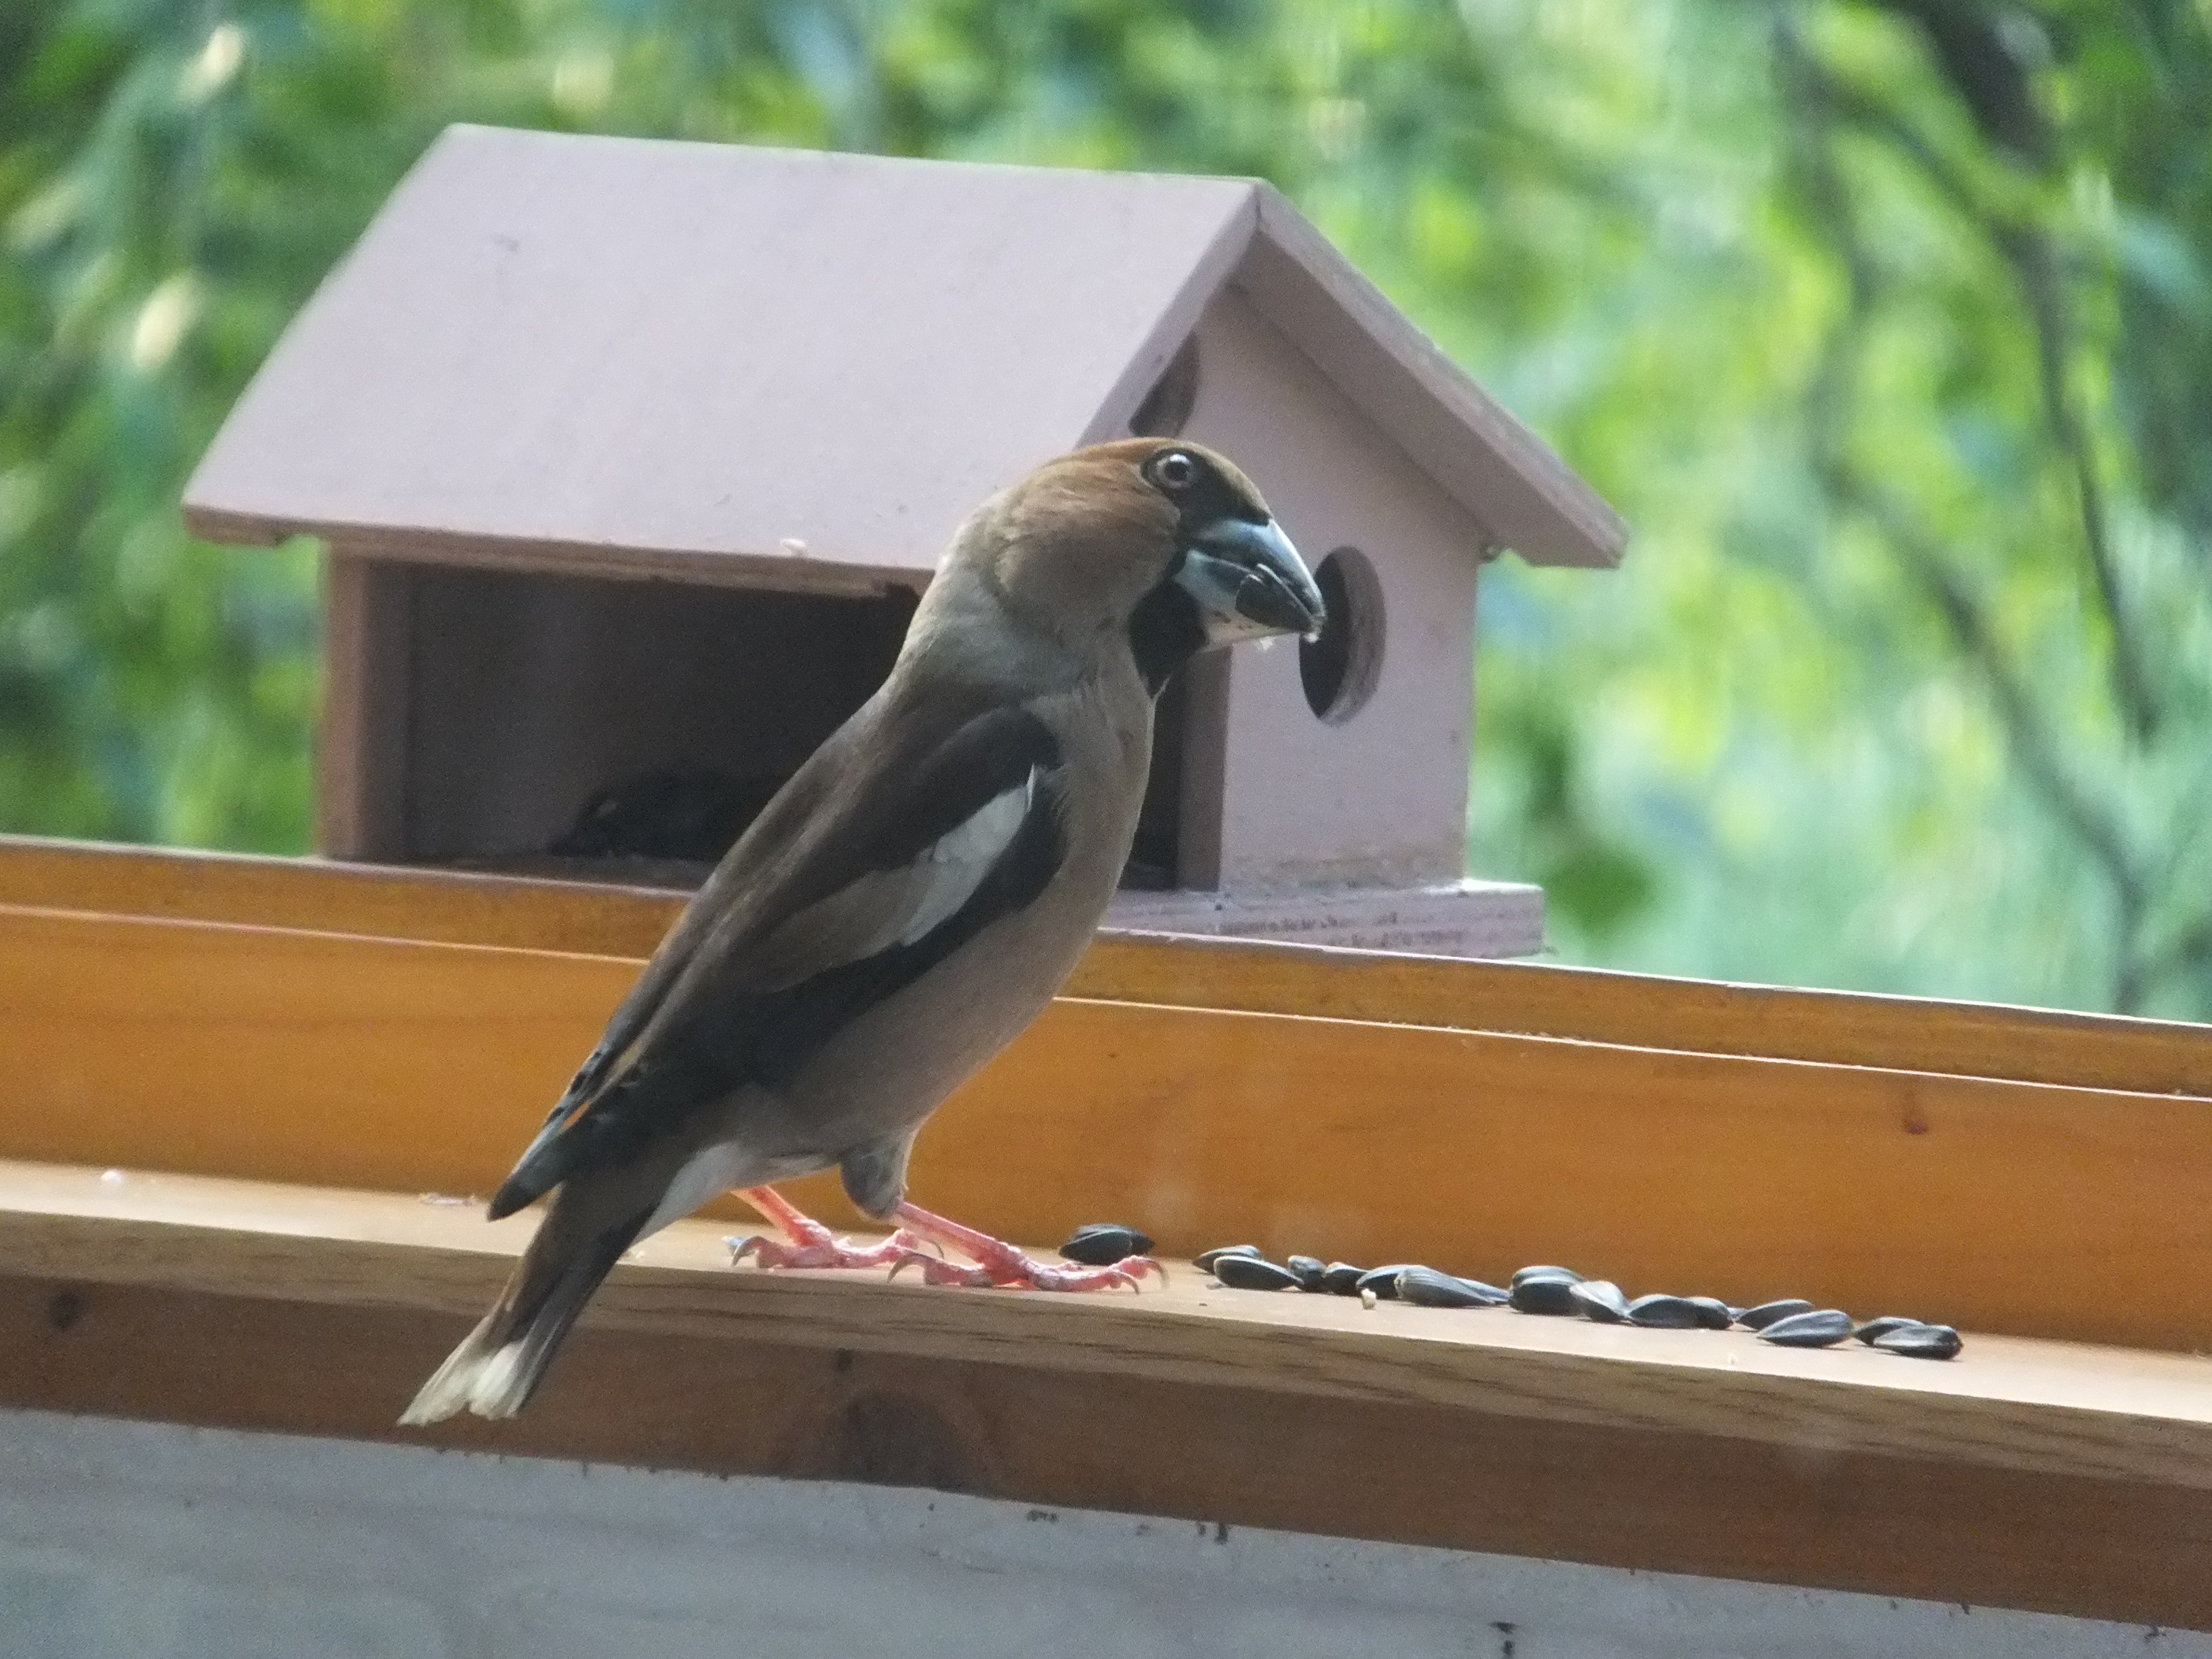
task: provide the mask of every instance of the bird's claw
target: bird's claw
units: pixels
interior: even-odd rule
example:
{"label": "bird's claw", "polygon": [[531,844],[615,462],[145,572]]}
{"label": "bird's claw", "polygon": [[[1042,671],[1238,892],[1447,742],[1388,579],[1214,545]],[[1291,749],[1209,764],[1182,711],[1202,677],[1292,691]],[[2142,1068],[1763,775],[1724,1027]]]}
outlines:
{"label": "bird's claw", "polygon": [[[1009,1250],[1006,1256],[971,1267],[919,1255],[914,1258],[926,1285],[981,1289],[1016,1287],[1059,1292],[1083,1292],[1124,1286],[1140,1291],[1142,1274],[1147,1270],[1158,1272],[1164,1283],[1165,1267],[1150,1257],[1129,1257],[1105,1267],[1062,1267],[1036,1261],[1020,1252]],[[892,1269],[892,1279],[909,1262],[902,1261]]]}
{"label": "bird's claw", "polygon": [[[862,1246],[837,1237],[819,1222],[800,1213],[769,1189],[748,1189],[741,1195],[775,1223],[784,1237],[757,1235],[726,1238],[732,1266],[750,1259],[761,1271],[889,1267],[893,1279],[909,1266],[918,1267],[925,1285],[974,1288],[1018,1287],[1061,1292],[1080,1292],[1123,1287],[1139,1291],[1146,1272],[1158,1273],[1164,1284],[1168,1273],[1162,1263],[1148,1256],[1128,1256],[1105,1267],[1039,1261],[1012,1245],[902,1203],[898,1209],[902,1225],[881,1243]],[[945,1259],[947,1247],[971,1258],[975,1265]]]}
{"label": "bird's claw", "polygon": [[725,1238],[732,1267],[750,1258],[763,1271],[872,1268],[890,1265],[895,1269],[914,1260],[928,1261],[915,1247],[916,1241],[902,1231],[879,1244],[861,1246],[830,1236],[824,1229],[821,1237],[794,1243],[759,1234]]}

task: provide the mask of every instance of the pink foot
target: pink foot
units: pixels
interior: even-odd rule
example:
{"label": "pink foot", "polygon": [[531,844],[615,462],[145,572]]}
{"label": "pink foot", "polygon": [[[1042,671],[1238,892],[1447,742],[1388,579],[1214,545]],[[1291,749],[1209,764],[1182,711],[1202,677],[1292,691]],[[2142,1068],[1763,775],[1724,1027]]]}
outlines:
{"label": "pink foot", "polygon": [[906,1202],[895,1212],[902,1225],[896,1237],[939,1243],[973,1258],[977,1266],[963,1267],[912,1251],[893,1268],[893,1275],[910,1262],[919,1266],[926,1283],[972,1287],[1018,1286],[1052,1291],[1086,1291],[1126,1285],[1137,1290],[1143,1273],[1154,1270],[1165,1279],[1165,1268],[1150,1257],[1131,1256],[1103,1267],[1069,1267],[1037,1261],[1015,1247]]}
{"label": "pink foot", "polygon": [[728,1238],[732,1265],[750,1258],[763,1270],[810,1269],[853,1269],[902,1266],[910,1261],[934,1262],[918,1248],[920,1241],[903,1229],[879,1244],[861,1246],[836,1237],[825,1225],[808,1217],[769,1188],[743,1189],[738,1194],[769,1219],[787,1237],[781,1240],[758,1235]]}

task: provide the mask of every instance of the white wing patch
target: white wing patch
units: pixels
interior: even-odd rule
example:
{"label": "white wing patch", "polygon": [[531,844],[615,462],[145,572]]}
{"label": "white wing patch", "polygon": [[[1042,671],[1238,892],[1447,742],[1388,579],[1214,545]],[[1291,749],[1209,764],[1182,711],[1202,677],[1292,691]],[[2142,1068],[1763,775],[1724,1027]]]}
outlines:
{"label": "white wing patch", "polygon": [[1018,832],[1033,803],[1037,769],[1032,768],[1021,783],[993,798],[969,818],[926,848],[916,860],[916,870],[923,878],[914,913],[894,938],[896,944],[915,944],[964,905]]}
{"label": "white wing patch", "polygon": [[1022,781],[993,798],[902,866],[861,874],[841,890],[792,916],[757,948],[756,956],[769,985],[788,984],[842,964],[866,959],[894,946],[918,943],[965,905],[1019,832],[1034,801],[1039,769],[1033,767]]}

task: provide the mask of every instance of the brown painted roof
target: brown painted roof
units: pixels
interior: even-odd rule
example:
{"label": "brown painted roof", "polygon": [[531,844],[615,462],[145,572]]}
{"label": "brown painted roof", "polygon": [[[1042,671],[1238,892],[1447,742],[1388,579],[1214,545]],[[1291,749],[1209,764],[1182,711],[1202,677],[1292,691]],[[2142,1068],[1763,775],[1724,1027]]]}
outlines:
{"label": "brown painted roof", "polygon": [[1231,282],[1500,544],[1540,563],[1612,565],[1624,537],[1613,510],[1418,331],[1270,186],[1258,181],[989,166],[459,126],[435,142],[289,330],[232,414],[186,489],[187,521],[211,538],[265,544],[302,531],[391,556],[863,587],[930,570],[957,520],[982,496],[1055,452],[1118,434],[1214,294]]}

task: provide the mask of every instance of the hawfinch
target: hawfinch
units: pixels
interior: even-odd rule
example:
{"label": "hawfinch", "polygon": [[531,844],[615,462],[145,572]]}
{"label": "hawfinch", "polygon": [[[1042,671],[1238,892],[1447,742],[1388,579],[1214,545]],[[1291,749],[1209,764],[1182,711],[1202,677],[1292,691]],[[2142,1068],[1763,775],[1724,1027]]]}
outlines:
{"label": "hawfinch", "polygon": [[[1033,1020],[1073,969],[1111,899],[1133,843],[1152,753],[1154,696],[1199,651],[1271,635],[1314,635],[1324,619],[1321,592],[1250,481],[1225,459],[1189,442],[1141,439],[1090,447],[1050,462],[981,505],[957,532],[884,684],[810,757],[736,842],[672,930],[489,1206],[495,1220],[552,1194],[542,1224],[491,1310],[422,1388],[401,1421],[422,1425],[465,1411],[507,1418],[527,1401],[586,1299],[632,1244],[734,1188],[783,1233],[739,1247],[765,1267],[917,1265],[930,1281],[1079,1291],[1133,1282],[1147,1261],[1086,1269],[1045,1263],[904,1201],[905,1174],[914,1138],[934,1107]],[[854,1248],[791,1207],[769,1185],[836,1164],[857,1208],[899,1229],[885,1244]],[[921,1253],[924,1241],[969,1255],[972,1268]]]}

